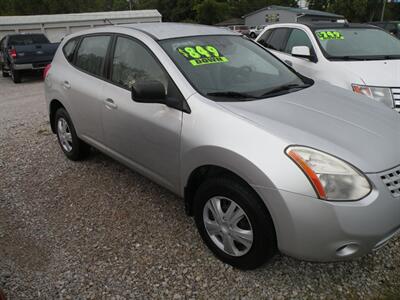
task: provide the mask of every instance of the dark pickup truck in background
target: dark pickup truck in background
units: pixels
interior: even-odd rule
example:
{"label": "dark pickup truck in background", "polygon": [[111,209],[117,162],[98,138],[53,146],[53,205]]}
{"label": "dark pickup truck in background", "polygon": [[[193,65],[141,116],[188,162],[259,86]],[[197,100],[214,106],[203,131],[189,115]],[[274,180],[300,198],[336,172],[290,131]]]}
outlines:
{"label": "dark pickup truck in background", "polygon": [[51,43],[44,34],[11,34],[4,37],[0,42],[0,64],[3,77],[11,76],[11,77],[15,83],[20,83],[24,71],[31,70],[43,70],[52,60],[59,44],[57,43]]}

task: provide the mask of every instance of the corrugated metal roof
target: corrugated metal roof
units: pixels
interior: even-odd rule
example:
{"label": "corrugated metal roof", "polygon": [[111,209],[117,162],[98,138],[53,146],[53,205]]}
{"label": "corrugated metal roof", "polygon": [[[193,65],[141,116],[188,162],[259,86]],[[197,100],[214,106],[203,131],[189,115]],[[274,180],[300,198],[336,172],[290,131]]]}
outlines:
{"label": "corrugated metal roof", "polygon": [[0,25],[16,25],[33,24],[48,23],[67,22],[90,21],[109,19],[125,19],[136,18],[157,17],[161,18],[161,14],[156,10],[135,10],[131,11],[119,11],[99,12],[87,13],[65,14],[41,15],[17,16],[4,16],[0,17]]}
{"label": "corrugated metal roof", "polygon": [[276,5],[270,5],[272,6],[265,7],[255,11],[247,14],[242,17],[245,18],[249,16],[264,10],[282,10],[289,11],[293,13],[300,14],[316,16],[320,16],[338,18],[344,18],[344,16],[322,11],[314,10],[299,8],[280,6]]}

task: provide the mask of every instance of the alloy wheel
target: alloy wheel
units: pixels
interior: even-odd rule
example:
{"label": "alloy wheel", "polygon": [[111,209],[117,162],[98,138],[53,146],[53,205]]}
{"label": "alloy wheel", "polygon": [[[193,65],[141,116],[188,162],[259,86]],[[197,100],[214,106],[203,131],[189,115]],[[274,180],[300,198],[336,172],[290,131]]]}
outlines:
{"label": "alloy wheel", "polygon": [[72,135],[69,126],[67,122],[64,118],[59,118],[57,124],[57,130],[59,139],[62,146],[64,150],[68,152],[72,151],[73,146]]}

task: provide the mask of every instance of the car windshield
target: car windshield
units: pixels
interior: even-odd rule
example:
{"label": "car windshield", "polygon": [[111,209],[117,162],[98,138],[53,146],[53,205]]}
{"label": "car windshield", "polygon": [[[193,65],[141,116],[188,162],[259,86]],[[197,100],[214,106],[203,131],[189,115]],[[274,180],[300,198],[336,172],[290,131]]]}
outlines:
{"label": "car windshield", "polygon": [[387,59],[400,59],[400,40],[394,37],[383,30],[371,28],[342,28],[338,29],[330,28],[325,29],[320,29],[315,31],[316,36],[321,46],[325,52],[325,56],[329,59],[334,60],[364,60]]}
{"label": "car windshield", "polygon": [[161,45],[198,92],[216,101],[226,101],[249,100],[270,97],[298,90],[310,85],[313,81],[300,77],[259,45],[241,36],[196,36],[160,41]]}

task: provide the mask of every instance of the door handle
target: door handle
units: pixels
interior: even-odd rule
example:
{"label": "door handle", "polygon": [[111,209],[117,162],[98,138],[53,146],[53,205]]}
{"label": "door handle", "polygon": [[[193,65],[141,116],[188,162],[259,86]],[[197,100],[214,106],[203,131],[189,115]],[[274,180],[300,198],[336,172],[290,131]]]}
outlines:
{"label": "door handle", "polygon": [[292,61],[288,60],[284,60],[284,62],[288,65],[292,67],[293,65]]}
{"label": "door handle", "polygon": [[105,106],[110,109],[116,109],[117,107],[117,106],[114,101],[110,98],[107,98],[105,101]]}
{"label": "door handle", "polygon": [[68,81],[64,81],[63,84],[62,84],[65,89],[70,89],[71,87],[70,83]]}

